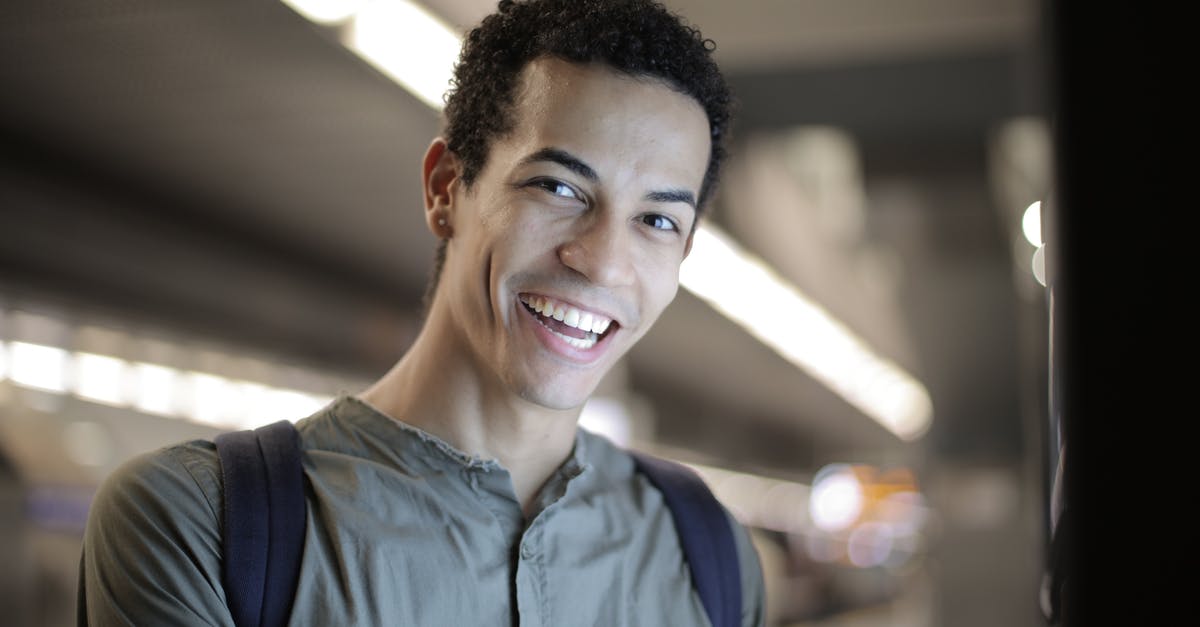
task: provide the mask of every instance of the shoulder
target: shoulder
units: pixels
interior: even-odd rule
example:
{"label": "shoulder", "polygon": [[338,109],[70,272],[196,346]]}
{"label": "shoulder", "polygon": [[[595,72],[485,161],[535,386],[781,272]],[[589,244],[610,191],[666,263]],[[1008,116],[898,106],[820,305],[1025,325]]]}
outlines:
{"label": "shoulder", "polygon": [[81,570],[81,591],[89,624],[120,624],[135,616],[156,624],[225,624],[228,617],[221,580],[221,497],[220,466],[213,443],[195,440],[141,455],[122,464],[104,480],[92,503],[84,536]]}
{"label": "shoulder", "polygon": [[167,447],[137,456],[125,462],[112,472],[100,486],[93,504],[93,511],[101,515],[114,505],[143,511],[148,507],[159,507],[170,510],[190,504],[199,507],[208,517],[217,518],[219,513],[221,484],[220,463],[213,442],[197,440]]}
{"label": "shoulder", "polygon": [[85,541],[90,541],[93,548],[128,542],[149,546],[168,541],[189,544],[199,542],[219,547],[221,496],[220,463],[213,443],[197,440],[164,448],[137,456],[123,463],[106,478],[97,491],[90,509]]}

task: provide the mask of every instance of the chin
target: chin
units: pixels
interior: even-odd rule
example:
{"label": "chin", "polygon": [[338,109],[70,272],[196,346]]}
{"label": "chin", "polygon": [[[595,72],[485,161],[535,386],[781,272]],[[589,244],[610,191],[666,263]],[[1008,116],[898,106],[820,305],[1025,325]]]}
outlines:
{"label": "chin", "polygon": [[594,391],[595,385],[589,386],[585,389],[570,389],[574,386],[557,386],[541,384],[522,387],[519,393],[520,397],[530,403],[552,410],[565,411],[579,408],[586,402]]}

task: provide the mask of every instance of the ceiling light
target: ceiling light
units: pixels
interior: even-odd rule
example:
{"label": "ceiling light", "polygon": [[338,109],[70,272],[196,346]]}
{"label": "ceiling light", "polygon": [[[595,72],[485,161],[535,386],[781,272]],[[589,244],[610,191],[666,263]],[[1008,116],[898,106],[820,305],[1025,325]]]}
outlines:
{"label": "ceiling light", "polygon": [[241,401],[237,387],[229,380],[223,377],[199,372],[188,372],[185,376],[191,392],[184,414],[193,421],[216,426],[235,426],[236,422],[230,417],[237,413],[237,408]]}
{"label": "ceiling light", "polygon": [[295,390],[275,388],[268,388],[265,397],[271,410],[261,415],[262,425],[284,419],[294,422],[298,420],[309,416],[323,408],[331,399],[327,397],[320,397]]}
{"label": "ceiling light", "polygon": [[47,391],[61,393],[66,391],[66,373],[68,358],[67,352],[61,348],[22,342],[11,342],[10,347],[10,376],[14,383]]}
{"label": "ceiling light", "polygon": [[151,363],[138,363],[133,366],[136,377],[136,387],[133,401],[133,405],[139,410],[148,413],[166,416],[174,416],[175,402],[175,391],[176,381],[179,373],[175,369]]}
{"label": "ceiling light", "polygon": [[438,109],[443,107],[443,96],[448,87],[461,45],[461,40],[456,33],[428,12],[414,3],[404,0],[377,0],[364,6],[354,17],[348,46],[381,71],[392,78],[431,107]]}
{"label": "ceiling light", "polygon": [[932,406],[927,390],[910,375],[891,362],[873,353],[866,344],[841,323],[783,279],[763,261],[747,253],[714,226],[706,225],[697,230],[691,253],[680,269],[680,283],[790,361],[830,388],[902,439],[911,440],[925,433],[932,419]]}
{"label": "ceiling light", "polygon": [[284,4],[289,6],[303,16],[312,21],[323,24],[334,24],[344,21],[359,11],[364,4],[364,0],[283,0]]}
{"label": "ceiling light", "polygon": [[91,401],[118,406],[124,404],[125,375],[128,368],[126,362],[113,357],[89,353],[75,353],[74,360],[73,392],[78,396]]}

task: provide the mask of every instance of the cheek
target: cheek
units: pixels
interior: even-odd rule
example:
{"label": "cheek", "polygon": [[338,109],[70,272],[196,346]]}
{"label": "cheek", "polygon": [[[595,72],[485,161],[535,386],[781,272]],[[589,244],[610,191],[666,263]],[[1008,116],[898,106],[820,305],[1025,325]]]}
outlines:
{"label": "cheek", "polygon": [[479,214],[478,221],[482,228],[493,233],[504,232],[512,228],[517,221],[520,214],[519,207],[514,204],[512,199],[503,194],[493,194],[482,199]]}
{"label": "cheek", "polygon": [[647,270],[642,274],[643,280],[644,300],[648,314],[652,314],[656,318],[674,299],[678,291],[679,261],[673,257],[669,259],[656,260],[655,264],[643,266]]}

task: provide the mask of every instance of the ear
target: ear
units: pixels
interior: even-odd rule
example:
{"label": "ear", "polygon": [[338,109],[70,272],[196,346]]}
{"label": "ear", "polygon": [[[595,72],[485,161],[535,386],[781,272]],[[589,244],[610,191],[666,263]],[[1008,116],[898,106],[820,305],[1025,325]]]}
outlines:
{"label": "ear", "polygon": [[422,177],[426,222],[431,231],[441,239],[447,239],[451,230],[454,205],[454,190],[461,174],[461,163],[455,154],[450,150],[444,138],[438,136],[431,143],[423,158]]}

